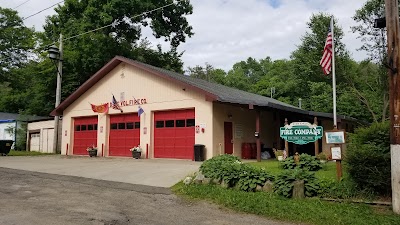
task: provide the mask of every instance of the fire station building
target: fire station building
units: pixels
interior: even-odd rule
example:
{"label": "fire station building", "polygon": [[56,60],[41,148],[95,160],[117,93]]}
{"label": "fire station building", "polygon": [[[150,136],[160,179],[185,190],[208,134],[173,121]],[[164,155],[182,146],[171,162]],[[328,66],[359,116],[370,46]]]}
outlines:
{"label": "fire station building", "polygon": [[[131,157],[130,149],[138,145],[143,149],[142,158],[170,158],[194,160],[194,144],[201,144],[205,146],[205,159],[221,154],[232,154],[242,157],[242,146],[246,143],[254,143],[259,138],[265,148],[283,148],[283,141],[279,136],[279,127],[283,126],[286,117],[290,122],[298,121],[311,122],[317,121],[325,130],[332,129],[332,115],[327,113],[310,112],[274,99],[254,94],[169,71],[119,56],[116,56],[53,110],[52,115],[62,115],[62,134],[61,155],[87,155],[86,147],[95,146],[98,150],[98,156],[111,157]],[[339,116],[338,120],[342,128],[348,130],[353,129],[355,120],[347,117]],[[291,151],[307,152],[314,153],[314,142],[312,145],[290,146]],[[319,142],[320,150],[328,151],[329,147],[323,140]],[[92,107],[92,105],[108,107],[108,111],[101,113],[93,109],[106,109],[102,107]],[[119,107],[112,107],[113,95]],[[257,130],[260,137],[254,137]]]}

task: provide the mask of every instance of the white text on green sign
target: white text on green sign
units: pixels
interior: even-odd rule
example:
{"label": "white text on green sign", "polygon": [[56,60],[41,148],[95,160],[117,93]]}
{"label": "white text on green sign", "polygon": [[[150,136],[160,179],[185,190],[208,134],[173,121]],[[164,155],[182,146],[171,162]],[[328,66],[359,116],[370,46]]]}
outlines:
{"label": "white text on green sign", "polygon": [[307,122],[294,122],[289,125],[285,125],[285,126],[280,128],[280,137],[284,139],[289,142],[291,142],[297,144],[306,144],[312,142],[314,142],[319,139],[322,138],[323,134],[323,130],[322,126],[319,126],[313,125]]}

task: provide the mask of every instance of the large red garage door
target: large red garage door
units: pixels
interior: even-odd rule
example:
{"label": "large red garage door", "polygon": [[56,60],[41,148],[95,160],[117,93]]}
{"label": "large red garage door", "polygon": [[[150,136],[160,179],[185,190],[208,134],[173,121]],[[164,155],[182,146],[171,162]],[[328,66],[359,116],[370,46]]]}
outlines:
{"label": "large red garage door", "polygon": [[132,156],[132,153],[128,150],[140,144],[140,117],[137,116],[137,114],[119,114],[110,116],[110,124],[109,147],[109,156]]}
{"label": "large red garage door", "polygon": [[73,154],[78,155],[86,155],[88,154],[86,149],[90,146],[97,146],[97,134],[98,120],[97,116],[93,117],[86,117],[74,118],[74,139]]}
{"label": "large red garage door", "polygon": [[193,148],[195,141],[195,109],[190,109],[186,110],[163,111],[154,113],[154,158],[166,158],[189,159],[193,159]]}

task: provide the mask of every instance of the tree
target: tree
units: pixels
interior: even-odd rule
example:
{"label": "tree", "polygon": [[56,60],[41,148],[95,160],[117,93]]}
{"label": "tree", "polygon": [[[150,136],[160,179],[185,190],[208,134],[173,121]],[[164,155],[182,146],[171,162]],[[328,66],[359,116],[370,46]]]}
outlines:
{"label": "tree", "polygon": [[[192,28],[188,23],[185,16],[192,13],[192,7],[188,0],[176,2],[168,0],[129,1],[113,0],[67,0],[63,5],[55,9],[57,13],[46,20],[45,28],[45,38],[42,43],[46,45],[57,40],[61,32],[67,39],[64,43],[63,84],[63,97],[68,95],[84,82],[107,62],[116,55],[120,55],[160,67],[178,72],[182,72],[181,54],[177,52],[177,46],[193,34]],[[159,45],[154,49],[150,42],[142,38],[142,27],[150,26],[155,36],[169,42],[171,46],[170,50],[164,52]],[[86,34],[82,33],[95,29],[99,30]]]}
{"label": "tree", "polygon": [[360,49],[368,52],[370,59],[379,63],[383,61],[386,55],[386,28],[380,29],[374,28],[375,19],[380,18],[385,16],[385,9],[384,0],[368,0],[363,6],[362,8],[358,9],[353,17],[354,20],[360,24],[356,26],[351,27],[352,31],[359,33],[359,37],[363,43],[362,47]]}
{"label": "tree", "polygon": [[[298,48],[292,53],[291,58],[293,61],[294,74],[305,81],[301,85],[306,88],[308,81],[317,82],[323,82],[330,83],[331,79],[323,74],[319,63],[321,59],[329,27],[331,16],[321,13],[313,15],[307,25],[311,32],[307,31],[301,39],[302,41]],[[346,50],[344,45],[341,41],[343,36],[343,32],[341,28],[337,26],[335,21],[334,34],[336,59],[343,57],[348,57],[348,53]],[[341,72],[339,68],[337,68],[336,73],[338,81],[341,77]]]}
{"label": "tree", "polygon": [[374,122],[383,121],[387,119],[389,100],[386,62],[387,58],[386,47],[386,29],[378,29],[374,28],[374,22],[376,18],[384,17],[385,11],[384,0],[368,0],[361,9],[357,10],[353,18],[356,22],[360,23],[356,26],[352,27],[353,32],[358,32],[363,43],[361,50],[367,51],[370,59],[376,65],[373,65],[367,62],[362,62],[361,65],[366,67],[360,67],[360,75],[366,79],[358,79],[355,77],[349,80],[351,90],[355,95],[368,109]]}
{"label": "tree", "polygon": [[224,70],[220,69],[216,69],[211,65],[207,63],[205,63],[205,67],[203,67],[198,65],[194,67],[188,67],[188,70],[189,76],[205,80],[216,83],[223,84],[225,83],[225,79],[226,73]]}
{"label": "tree", "polygon": [[28,28],[24,26],[22,19],[18,16],[17,11],[5,8],[0,8],[0,79],[2,82],[6,81],[10,78],[8,71],[19,66],[27,61],[29,54],[34,47],[35,42],[33,29]]}

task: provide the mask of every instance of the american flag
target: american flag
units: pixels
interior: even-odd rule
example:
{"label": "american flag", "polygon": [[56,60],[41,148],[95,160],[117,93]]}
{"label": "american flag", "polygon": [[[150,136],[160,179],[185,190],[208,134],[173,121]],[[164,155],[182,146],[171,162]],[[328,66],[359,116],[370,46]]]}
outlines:
{"label": "american flag", "polygon": [[113,94],[112,101],[112,108],[115,109],[120,110],[122,113],[123,111],[119,105],[118,104],[118,103],[115,98]]}
{"label": "american flag", "polygon": [[327,75],[329,74],[331,70],[332,56],[332,47],[333,47],[332,43],[333,39],[332,34],[331,27],[330,25],[327,38],[325,43],[324,50],[322,58],[320,62],[320,64],[325,75]]}

